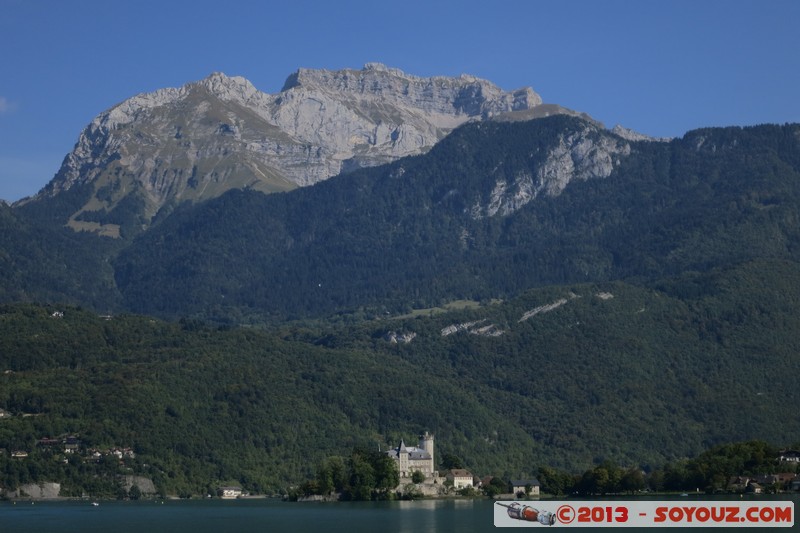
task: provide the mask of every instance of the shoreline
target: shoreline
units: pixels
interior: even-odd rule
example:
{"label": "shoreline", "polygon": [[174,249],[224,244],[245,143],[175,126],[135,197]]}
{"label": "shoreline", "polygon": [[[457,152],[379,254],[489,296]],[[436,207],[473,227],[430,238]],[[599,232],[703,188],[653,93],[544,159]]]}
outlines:
{"label": "shoreline", "polygon": [[[580,495],[559,495],[543,494],[520,498],[512,493],[500,494],[493,497],[488,497],[480,493],[470,496],[455,494],[422,495],[414,498],[397,497],[389,500],[370,500],[373,501],[401,501],[478,500],[503,501],[590,500],[639,499],[717,497],[726,498],[737,497],[741,498],[766,499],[777,496],[782,497],[800,495],[799,491],[785,491],[769,493],[723,492],[711,494],[699,491],[693,492],[668,491],[670,492],[650,492],[630,494]],[[81,502],[94,503],[98,502],[173,501],[189,501],[216,500],[223,501],[272,500],[293,503],[348,503],[352,500],[342,500],[339,494],[306,496],[291,500],[284,495],[248,494],[233,498],[213,497],[199,497],[182,498],[177,495],[169,495],[162,497],[155,494],[144,494],[138,499],[107,497],[44,495],[30,495],[23,490],[24,496],[15,495],[22,487],[12,491],[0,492],[0,502],[18,503],[23,502]],[[53,482],[45,482],[35,485],[41,488],[41,494],[48,493],[43,487]],[[50,487],[50,495],[55,487]]]}

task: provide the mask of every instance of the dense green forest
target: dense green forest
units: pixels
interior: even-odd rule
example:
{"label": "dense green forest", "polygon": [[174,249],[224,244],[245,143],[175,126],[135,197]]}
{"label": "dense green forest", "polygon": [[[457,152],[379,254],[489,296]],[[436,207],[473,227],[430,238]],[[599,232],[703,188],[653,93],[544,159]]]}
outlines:
{"label": "dense green forest", "polygon": [[[799,125],[699,130],[668,143],[635,143],[608,179],[575,180],[557,197],[541,196],[509,216],[473,218],[470,207],[484,203],[499,179],[512,183],[518,174],[534,174],[559,140],[589,126],[577,118],[561,116],[524,123],[495,123],[468,125],[457,130],[425,155],[333,178],[310,188],[269,196],[247,191],[234,191],[195,208],[179,211],[129,245],[114,262],[116,281],[128,310],[168,317],[191,315],[214,320],[236,322],[291,317],[324,316],[337,312],[373,315],[427,307],[462,298],[481,300],[511,297],[528,288],[552,284],[631,279],[647,282],[689,271],[703,271],[759,258],[797,260],[800,241],[800,166]],[[596,141],[610,133],[595,130]]]}
{"label": "dense green forest", "polygon": [[[12,416],[0,418],[0,448],[5,449],[4,487],[45,476],[65,484],[75,472],[55,458],[31,461],[32,471],[8,454],[21,449],[40,459],[53,454],[37,445],[40,439],[74,435],[85,449],[132,448],[137,457],[124,467],[151,476],[165,493],[202,494],[211,485],[234,481],[255,492],[275,492],[311,477],[321,461],[344,450],[385,448],[428,429],[436,434],[437,455],[457,455],[474,473],[513,477],[535,474],[541,465],[574,473],[610,461],[622,466],[651,469],[698,454],[711,446],[739,440],[762,439],[776,446],[796,442],[800,423],[786,408],[797,403],[797,368],[800,266],[785,261],[757,261],[742,266],[667,280],[656,290],[618,282],[551,287],[530,291],[514,300],[469,309],[339,325],[294,324],[271,330],[210,326],[197,321],[163,322],[149,317],[129,315],[104,317],[83,309],[15,304],[3,307],[0,316],[0,407]],[[91,490],[80,476],[72,478],[72,493]]]}
{"label": "dense green forest", "polygon": [[0,302],[29,301],[80,304],[100,310],[116,309],[120,304],[120,297],[113,279],[113,270],[108,260],[122,244],[109,239],[99,239],[92,235],[76,233],[64,227],[50,225],[49,221],[29,216],[0,202]]}
{"label": "dense green forest", "polygon": [[763,490],[770,492],[790,490],[790,484],[779,479],[775,474],[792,475],[798,473],[796,464],[775,461],[780,452],[778,448],[758,439],[715,446],[692,458],[667,463],[656,469],[645,471],[635,467],[626,468],[607,460],[580,474],[572,474],[547,467],[540,468],[538,473],[543,491],[551,495],[572,494],[576,493],[584,496],[612,494],[632,494],[646,491],[726,493],[747,491],[749,480],[757,480]]}

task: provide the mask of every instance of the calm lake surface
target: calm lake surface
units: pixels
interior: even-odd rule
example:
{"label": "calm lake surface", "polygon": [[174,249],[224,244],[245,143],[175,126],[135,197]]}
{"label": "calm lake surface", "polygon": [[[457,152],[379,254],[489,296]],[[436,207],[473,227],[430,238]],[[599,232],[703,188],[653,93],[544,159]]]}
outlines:
{"label": "calm lake surface", "polygon": [[[157,533],[166,532],[217,533],[233,531],[269,531],[297,533],[324,531],[329,532],[373,531],[390,532],[447,532],[498,531],[493,524],[493,502],[488,500],[428,500],[408,502],[296,503],[260,499],[223,501],[217,500],[115,502],[102,501],[98,507],[86,501],[37,502],[0,502],[0,533],[69,532],[134,532]],[[794,501],[797,510],[800,496],[783,496],[778,499]],[[621,531],[633,532],[637,529],[625,528]]]}

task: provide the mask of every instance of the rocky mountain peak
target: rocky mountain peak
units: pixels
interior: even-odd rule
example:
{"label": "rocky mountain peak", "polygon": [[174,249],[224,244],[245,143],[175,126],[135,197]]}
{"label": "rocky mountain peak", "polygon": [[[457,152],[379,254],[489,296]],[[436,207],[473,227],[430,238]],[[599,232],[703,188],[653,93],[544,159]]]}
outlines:
{"label": "rocky mountain peak", "polygon": [[132,204],[144,206],[137,218],[146,224],[166,205],[215,197],[232,188],[252,188],[266,192],[283,191],[312,184],[342,172],[389,162],[401,157],[423,153],[464,122],[535,110],[543,105],[541,97],[528,87],[506,92],[491,82],[470,75],[419,77],[379,63],[369,63],[361,69],[326,70],[301,68],[288,77],[282,91],[276,94],[261,93],[248,79],[219,72],[177,88],[167,88],[134,96],[98,115],[82,132],[74,149],[67,157],[53,180],[30,202],[52,197],[78,184],[88,184],[93,191],[83,207],[74,213],[67,224],[75,229],[117,235]]}
{"label": "rocky mountain peak", "polygon": [[260,93],[250,81],[243,77],[239,76],[230,77],[221,72],[215,72],[203,79],[197,82],[187,84],[184,88],[185,91],[191,90],[192,87],[202,87],[212,94],[223,100],[231,100],[245,102],[254,96]]}
{"label": "rocky mountain peak", "polygon": [[345,98],[372,99],[376,98],[402,106],[410,106],[424,111],[449,115],[486,118],[497,113],[533,108],[542,103],[541,97],[530,88],[524,88],[509,92],[504,91],[491,82],[466,74],[456,77],[435,76],[431,77],[420,77],[407,74],[400,69],[390,68],[380,63],[368,63],[360,70],[346,69],[334,71],[325,70],[299,69],[286,80],[282,92],[302,89],[327,93],[332,92]]}

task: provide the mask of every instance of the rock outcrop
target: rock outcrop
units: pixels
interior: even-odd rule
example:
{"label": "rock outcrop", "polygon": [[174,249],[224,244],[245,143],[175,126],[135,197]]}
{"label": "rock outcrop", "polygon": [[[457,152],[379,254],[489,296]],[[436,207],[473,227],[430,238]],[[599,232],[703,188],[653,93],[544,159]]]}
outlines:
{"label": "rock outcrop", "polygon": [[619,136],[608,135],[601,125],[588,121],[583,129],[574,133],[560,135],[557,144],[549,153],[544,163],[538,166],[535,172],[521,173],[511,182],[505,179],[498,179],[488,197],[480,199],[468,212],[474,219],[496,216],[507,216],[524,206],[541,194],[556,196],[561,193],[570,181],[608,177],[624,156],[629,155],[631,150],[630,143]]}
{"label": "rock outcrop", "polygon": [[39,483],[30,483],[22,485],[16,490],[8,491],[2,495],[9,499],[26,499],[37,500],[58,499],[60,494],[61,483],[49,482],[43,482]]}
{"label": "rock outcrop", "polygon": [[671,140],[671,138],[665,137],[652,137],[624,127],[620,125],[616,125],[609,131],[627,140],[632,141],[662,142],[667,142]]}
{"label": "rock outcrop", "polygon": [[126,475],[121,477],[121,485],[125,491],[129,492],[133,486],[137,486],[142,495],[151,495],[157,492],[156,488],[151,478],[142,476]]}

